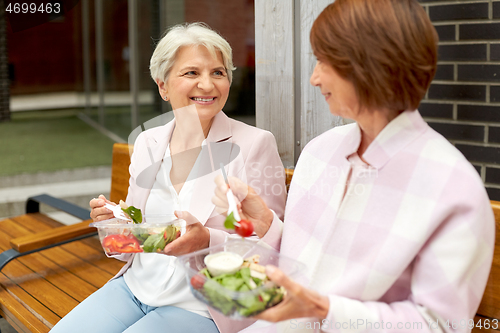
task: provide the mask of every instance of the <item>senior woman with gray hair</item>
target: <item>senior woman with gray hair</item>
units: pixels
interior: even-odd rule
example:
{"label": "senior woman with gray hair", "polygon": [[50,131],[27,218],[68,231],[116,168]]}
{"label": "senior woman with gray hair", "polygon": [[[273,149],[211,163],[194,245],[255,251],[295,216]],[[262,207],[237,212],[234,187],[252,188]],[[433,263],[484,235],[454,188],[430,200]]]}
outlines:
{"label": "senior woman with gray hair", "polygon": [[[203,24],[193,23],[173,27],[158,43],[150,62],[151,75],[157,84],[161,98],[171,103],[175,119],[163,126],[156,127],[143,132],[136,139],[130,165],[130,182],[126,203],[141,209],[145,215],[174,214],[188,222],[186,233],[165,247],[162,253],[121,254],[113,257],[127,262],[117,275],[73,310],[52,329],[51,333],[70,332],[114,333],[171,332],[236,332],[249,325],[252,321],[233,321],[211,310],[191,294],[182,268],[175,264],[176,256],[222,243],[229,234],[223,227],[224,217],[216,212],[211,197],[215,189],[214,178],[220,171],[221,162],[229,175],[244,178],[258,189],[264,201],[279,217],[283,216],[286,193],[284,175],[276,177],[276,170],[284,171],[273,135],[269,132],[230,119],[221,111],[227,100],[232,77],[232,51],[226,40]],[[104,204],[112,204],[103,195],[90,201],[92,220],[99,221],[112,218],[113,214]],[[281,229],[266,233],[264,241],[270,242],[280,237]],[[273,169],[272,177],[265,178],[264,167]]]}

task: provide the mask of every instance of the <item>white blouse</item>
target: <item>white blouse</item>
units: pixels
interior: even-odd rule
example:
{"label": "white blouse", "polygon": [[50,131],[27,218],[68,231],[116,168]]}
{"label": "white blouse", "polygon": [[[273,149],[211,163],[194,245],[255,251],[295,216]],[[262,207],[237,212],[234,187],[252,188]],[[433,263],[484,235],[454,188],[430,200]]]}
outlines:
{"label": "white blouse", "polygon": [[[185,271],[180,265],[176,265],[176,257],[162,254],[150,253],[139,253],[135,257],[131,266],[124,274],[125,281],[132,292],[142,303],[152,306],[175,306],[211,319],[206,305],[195,298],[191,292],[186,280]],[[198,157],[187,180],[178,194],[171,183],[170,174],[172,164],[169,144],[146,204],[145,214],[174,214],[174,210],[185,211],[189,209],[195,181],[192,176],[196,171],[200,162]]]}

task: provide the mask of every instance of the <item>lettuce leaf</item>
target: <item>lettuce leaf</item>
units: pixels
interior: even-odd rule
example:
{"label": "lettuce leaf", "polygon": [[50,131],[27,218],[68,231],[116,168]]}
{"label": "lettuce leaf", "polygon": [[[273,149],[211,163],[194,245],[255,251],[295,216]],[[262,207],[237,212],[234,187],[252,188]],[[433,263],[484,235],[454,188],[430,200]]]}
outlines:
{"label": "lettuce leaf", "polygon": [[204,293],[211,305],[219,310],[227,316],[236,311],[244,317],[248,317],[255,315],[280,302],[284,295],[284,288],[280,287],[274,287],[263,291],[256,295],[252,293],[243,294],[236,300],[225,294],[216,283],[220,284],[226,289],[243,293],[251,290],[250,281],[252,279],[258,287],[264,284],[262,280],[252,278],[248,267],[245,267],[233,274],[224,274],[214,277],[212,277],[206,268],[199,272],[209,278],[204,285]]}
{"label": "lettuce leaf", "polygon": [[224,223],[224,227],[227,229],[235,229],[235,225],[234,225],[237,221],[234,217],[233,212],[231,212],[226,218]]}
{"label": "lettuce leaf", "polygon": [[122,208],[123,211],[132,219],[133,223],[138,224],[142,223],[142,214],[141,210],[133,206],[128,206],[126,209]]}
{"label": "lettuce leaf", "polygon": [[158,234],[150,235],[146,240],[143,245],[143,251],[146,252],[160,252],[157,250],[162,250],[165,248],[166,244],[165,240],[163,236],[163,232]]}

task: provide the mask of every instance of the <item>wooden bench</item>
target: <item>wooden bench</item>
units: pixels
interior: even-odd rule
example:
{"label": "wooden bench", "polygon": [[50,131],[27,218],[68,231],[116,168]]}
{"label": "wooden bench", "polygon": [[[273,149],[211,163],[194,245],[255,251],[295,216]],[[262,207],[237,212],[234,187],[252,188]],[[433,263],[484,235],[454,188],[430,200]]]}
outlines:
{"label": "wooden bench", "polygon": [[[71,226],[65,226],[39,212],[39,202],[51,204],[63,210],[72,212],[76,216],[88,216],[88,211],[47,196],[38,196],[27,200],[27,214],[0,221],[0,251],[4,251],[0,256],[0,314],[19,332],[30,332],[45,333],[76,305],[104,284],[122,267],[123,263],[105,256],[97,238],[88,236],[95,236],[95,228],[88,228],[89,219]],[[476,323],[480,320],[482,324],[487,319],[491,325],[493,319],[500,320],[500,202],[491,201],[496,221],[496,240],[494,259],[487,286],[475,319]],[[116,202],[126,198],[128,188],[130,156],[129,152],[130,146],[118,143],[113,146],[112,180],[110,200]],[[286,169],[287,187],[293,177],[293,170]],[[488,330],[483,328],[474,328],[473,332],[499,332],[500,330]],[[12,251],[16,252],[20,255],[12,259]],[[87,238],[79,240],[82,236]]]}
{"label": "wooden bench", "polygon": [[[124,263],[105,256],[96,234],[95,228],[87,227],[90,222],[88,209],[84,209],[46,195],[29,198],[27,204],[27,214],[5,219],[0,222],[0,266],[0,314],[19,332],[29,332],[46,333],[65,315],[80,302],[103,285],[118,272]],[[125,144],[115,144],[113,148],[112,177],[110,200],[116,202],[126,198],[129,176],[128,167],[130,163],[129,146]],[[49,204],[86,220],[77,224],[66,226],[39,212],[39,203]]]}
{"label": "wooden bench", "polygon": [[[496,228],[496,234],[494,256],[488,282],[475,318],[476,326],[472,331],[473,333],[488,332],[500,332],[500,201],[491,201],[492,208],[495,216]],[[498,327],[493,330],[492,325]],[[496,320],[496,326],[494,324],[493,320]],[[485,327],[485,323],[490,323]],[[482,327],[479,327],[479,322]]]}

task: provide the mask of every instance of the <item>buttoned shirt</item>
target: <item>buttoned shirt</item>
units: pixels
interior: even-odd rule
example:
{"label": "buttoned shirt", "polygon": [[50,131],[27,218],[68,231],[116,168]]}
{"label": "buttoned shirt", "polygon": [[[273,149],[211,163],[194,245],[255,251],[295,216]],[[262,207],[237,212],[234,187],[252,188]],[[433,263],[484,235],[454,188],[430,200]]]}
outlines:
{"label": "buttoned shirt", "polygon": [[[176,264],[177,258],[169,255],[153,253],[138,253],[135,258],[130,268],[123,275],[127,285],[133,293],[142,303],[152,306],[174,306],[210,318],[207,306],[196,298],[191,292],[186,280],[186,272],[181,265]],[[198,157],[187,179],[178,194],[171,181],[170,174],[172,162],[169,144],[147,201],[145,210],[146,216],[165,215],[174,215],[175,211],[188,210],[191,202],[194,185],[194,176],[201,160]],[[202,146],[206,144],[204,139]]]}

